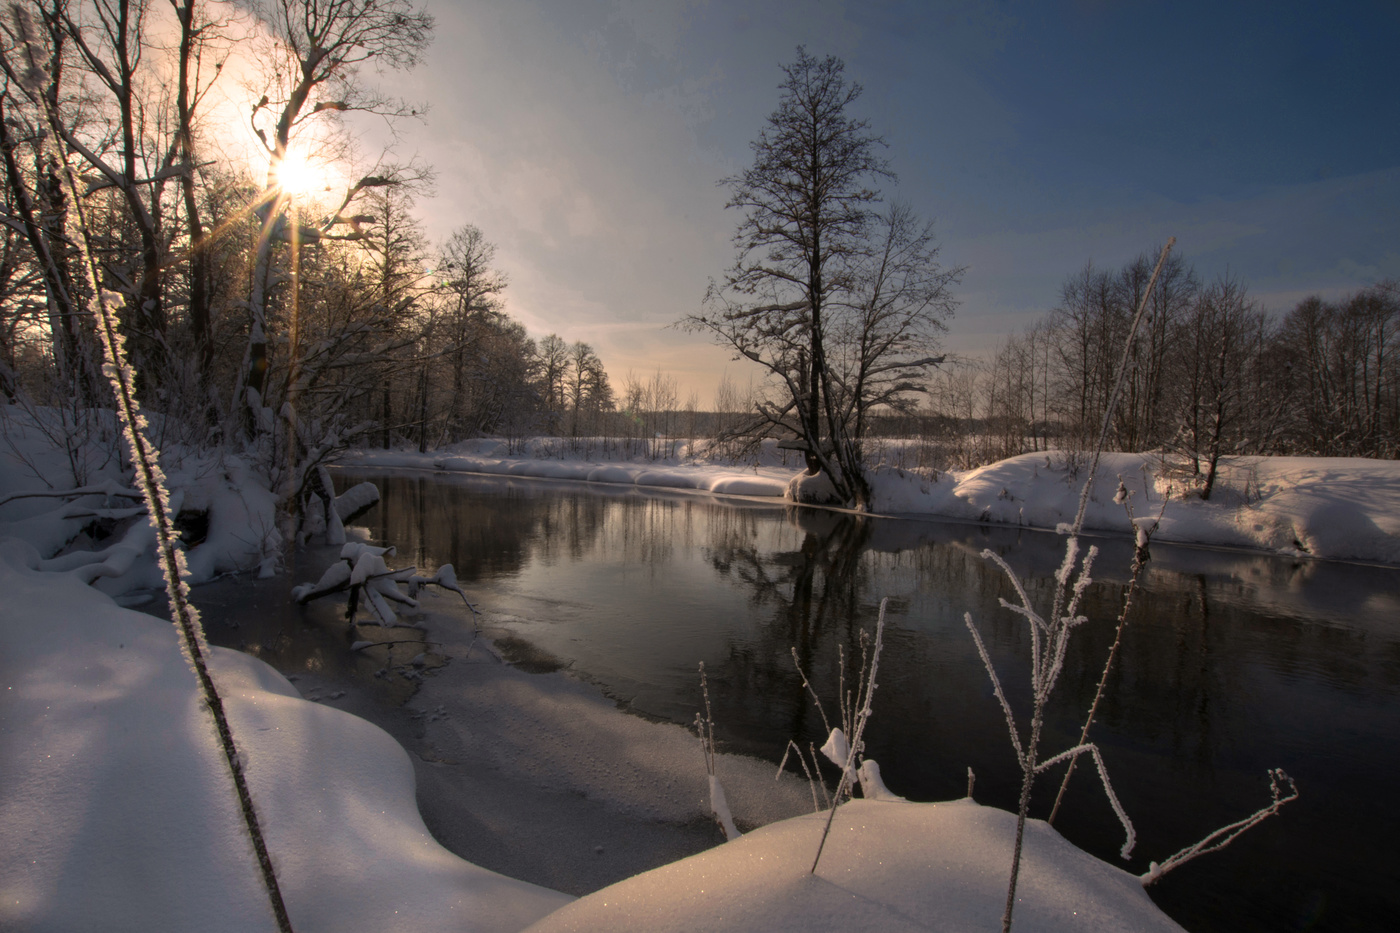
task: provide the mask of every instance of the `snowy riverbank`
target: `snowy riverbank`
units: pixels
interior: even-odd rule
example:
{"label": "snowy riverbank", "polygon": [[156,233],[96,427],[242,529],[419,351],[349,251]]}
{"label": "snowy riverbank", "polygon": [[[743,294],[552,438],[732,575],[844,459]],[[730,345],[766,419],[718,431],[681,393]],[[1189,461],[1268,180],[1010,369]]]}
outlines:
{"label": "snowy riverbank", "polygon": [[[742,826],[767,826],[739,840],[620,882],[573,903],[568,895],[486,870],[447,851],[428,833],[414,798],[415,772],[438,830],[506,872],[548,848],[564,853],[537,881],[579,892],[591,890],[615,853],[680,851],[714,831],[706,816],[707,787],[695,739],[682,728],[625,715],[593,688],[562,674],[525,675],[446,627],[435,633],[454,662],[425,680],[412,705],[420,719],[401,745],[362,719],[308,700],[266,664],[236,652],[215,650],[215,665],[297,930],[566,929],[847,929],[871,927],[943,930],[995,925],[1004,897],[1013,817],[966,801],[927,805],[869,800],[843,810],[817,877],[809,877],[813,820],[784,818],[809,807],[806,784],[773,781],[770,765],[723,755],[718,767]],[[0,744],[0,926],[30,930],[271,929],[272,922],[215,740],[170,624],[119,607],[91,582],[127,594],[152,576],[139,525],[103,551],[49,560],[57,543],[97,512],[119,523],[122,504],[96,492],[71,506],[34,498],[0,507]],[[1400,469],[1375,461],[1270,460],[1241,465],[1219,502],[1171,499],[1160,534],[1174,540],[1400,564]],[[1040,454],[933,479],[891,469],[877,478],[877,510],[1051,526],[1071,518],[1079,491],[1071,472]],[[1131,876],[1076,849],[1036,822],[1020,891],[1018,921],[1035,929],[1175,929]],[[509,458],[482,443],[447,454],[364,453],[351,460],[358,466],[465,470],[693,489],[732,495],[782,495],[793,469]],[[215,506],[200,562],[206,574],[230,562],[252,570],[266,559],[270,498],[232,459],[213,472],[190,461],[185,495]],[[1115,454],[1104,463],[1089,526],[1128,531],[1127,517],[1110,500],[1121,473],[1140,514],[1155,518],[1166,484],[1146,458]],[[10,458],[0,471],[0,495],[41,486],[45,454],[29,450],[30,468]],[[472,715],[435,715],[442,691],[470,696]]]}
{"label": "snowy riverbank", "polygon": [[[1191,477],[1153,454],[1104,454],[1096,474],[1094,494],[1086,515],[1087,529],[1131,534],[1135,526],[1122,506],[1113,501],[1120,479],[1128,491],[1138,525],[1161,521],[1155,539],[1166,542],[1256,549],[1292,556],[1400,565],[1400,462],[1354,458],[1271,457],[1231,458],[1222,465],[1222,476],[1210,501],[1201,501]],[[717,494],[781,497],[798,471],[770,455],[757,467],[729,467],[683,460],[605,460],[567,453],[557,442],[524,444],[513,454],[505,443],[485,438],[438,452],[359,451],[346,459],[346,465],[440,470],[695,490]],[[1022,455],[972,470],[939,472],[936,477],[893,468],[880,469],[874,474],[872,512],[894,515],[922,515],[1051,529],[1073,520],[1088,467],[1055,452]]]}
{"label": "snowy riverbank", "polygon": [[[934,805],[867,801],[843,810],[819,876],[807,876],[817,824],[808,818],[774,823],[746,838],[606,888],[553,917],[571,898],[476,867],[446,851],[427,834],[414,803],[413,769],[404,751],[379,729],[340,711],[301,699],[293,685],[255,658],[215,649],[215,665],[296,930],[518,930],[539,919],[542,929],[787,930],[886,928],[944,930],[999,916],[1014,817],[967,802]],[[31,930],[272,929],[272,922],[211,728],[169,624],[114,605],[109,598],[63,575],[38,570],[35,552],[12,540],[0,549],[0,677],[3,681],[0,829],[8,844],[0,862],[0,925]],[[631,718],[565,675],[524,676],[484,658],[482,668],[455,672],[471,681],[487,719],[433,723],[430,740],[445,760],[486,751],[486,758],[525,758],[547,769],[529,779],[565,791],[578,778],[607,791],[619,807],[650,811],[653,819],[696,820],[702,812],[704,776],[693,738],[683,728]],[[1029,929],[1177,930],[1151,903],[1135,878],[1072,847],[1042,823],[1032,833],[1020,908]],[[806,786],[774,788],[767,764],[734,758],[719,765],[747,824],[802,804]],[[537,826],[576,858],[596,858],[598,820],[582,825]],[[476,798],[455,787],[469,832],[493,828],[490,792]]]}

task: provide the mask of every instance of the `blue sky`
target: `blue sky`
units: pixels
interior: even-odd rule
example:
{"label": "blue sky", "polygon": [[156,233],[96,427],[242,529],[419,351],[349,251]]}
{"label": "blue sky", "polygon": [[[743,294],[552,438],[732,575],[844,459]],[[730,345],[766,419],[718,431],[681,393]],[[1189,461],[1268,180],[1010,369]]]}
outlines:
{"label": "blue sky", "polygon": [[1400,271],[1400,3],[992,2],[665,2],[650,0],[430,0],[438,35],[423,67],[384,81],[390,90],[430,105],[425,123],[400,126],[399,153],[418,152],[438,168],[436,194],[419,205],[434,237],[473,222],[499,245],[498,262],[511,277],[508,307],[537,337],[549,332],[594,344],[617,383],[629,372],[669,371],[706,406],[723,368],[742,382],[750,371],[704,341],[667,326],[699,306],[708,278],[720,276],[733,257],[729,239],[737,221],[716,181],[750,162],[749,144],[776,105],[781,69],[800,43],[815,55],[836,54],[866,91],[856,108],[887,141],[898,184],[886,189],[935,221],[947,263],[967,266],[947,343],[955,353],[978,354],[1056,303],[1062,282],[1087,262],[1112,268],[1172,237],[1203,279],[1233,273],[1269,309],[1283,313],[1306,294],[1339,295]]}

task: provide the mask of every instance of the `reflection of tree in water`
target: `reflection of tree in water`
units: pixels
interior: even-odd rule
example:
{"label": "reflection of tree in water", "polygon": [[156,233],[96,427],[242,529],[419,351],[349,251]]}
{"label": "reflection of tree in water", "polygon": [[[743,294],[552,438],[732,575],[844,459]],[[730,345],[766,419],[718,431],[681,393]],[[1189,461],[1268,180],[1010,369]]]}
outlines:
{"label": "reflection of tree in water", "polygon": [[[838,659],[844,653],[848,685],[860,660],[860,631],[871,626],[876,610],[867,596],[868,562],[864,559],[871,526],[869,518],[794,507],[788,510],[789,523],[799,533],[774,551],[761,552],[753,520],[739,513],[730,521],[712,521],[707,557],[720,576],[744,589],[755,613],[763,618],[751,640],[730,643],[726,661],[716,675],[715,699],[721,726],[727,720],[751,724],[762,714],[763,744],[780,749],[789,737],[822,743],[822,725],[794,667],[793,652],[825,702],[829,717],[836,715],[839,690]],[[773,755],[773,747],[749,749]]]}
{"label": "reflection of tree in water", "polygon": [[608,560],[661,568],[671,560],[677,548],[689,549],[699,532],[700,511],[725,512],[712,505],[691,500],[639,496],[623,489],[613,493],[567,489],[533,483],[456,477],[387,475],[357,476],[356,480],[368,478],[381,489],[381,502],[363,521],[377,541],[394,544],[403,558],[430,572],[442,563],[453,562],[460,579],[471,582],[498,574],[516,572],[533,560],[548,566],[564,561],[579,561],[603,554]]}
{"label": "reflection of tree in water", "polygon": [[363,520],[375,540],[396,546],[401,557],[430,572],[443,563],[452,563],[461,581],[472,582],[498,574],[516,572],[533,558],[549,564],[566,556],[576,558],[594,546],[609,518],[610,500],[600,496],[585,494],[560,495],[558,490],[527,483],[457,477],[356,474],[355,480],[367,479],[375,483],[381,491],[381,502]]}

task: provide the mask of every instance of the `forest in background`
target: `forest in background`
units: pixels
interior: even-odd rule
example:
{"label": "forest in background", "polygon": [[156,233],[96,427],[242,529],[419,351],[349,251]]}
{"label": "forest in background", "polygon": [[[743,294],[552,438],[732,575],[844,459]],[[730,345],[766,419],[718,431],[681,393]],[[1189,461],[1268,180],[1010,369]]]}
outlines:
{"label": "forest in background", "polygon": [[[0,206],[0,392],[6,404],[57,409],[72,432],[111,403],[94,332],[91,289],[80,269],[80,227],[116,306],[143,402],[168,440],[241,449],[267,469],[272,488],[304,490],[318,465],[353,445],[435,447],[482,435],[624,438],[652,456],[675,456],[674,437],[721,436],[739,459],[758,433],[781,434],[781,423],[751,417],[782,398],[774,377],[725,376],[714,399],[680,398],[675,378],[661,372],[610,378],[593,347],[552,334],[533,340],[506,309],[507,286],[487,234],[464,220],[444,243],[431,243],[413,210],[432,183],[431,167],[357,150],[347,120],[419,120],[418,108],[379,89],[386,75],[416,66],[432,38],[432,19],[407,0],[42,0],[7,6],[0,19],[0,149],[4,173]],[[1400,285],[1372,283],[1337,301],[1308,298],[1283,315],[1270,315],[1235,278],[1202,282],[1178,253],[1169,258],[1130,349],[1127,382],[1107,442],[1115,450],[1164,450],[1203,474],[1222,455],[1400,456]],[[964,467],[1031,450],[1093,447],[1134,311],[1146,289],[1155,251],[1116,270],[1087,266],[1067,279],[1057,305],[985,361],[942,359],[924,381],[881,394],[857,437],[919,440],[926,467]],[[952,304],[947,275],[934,283],[942,314],[918,348],[927,362]]]}

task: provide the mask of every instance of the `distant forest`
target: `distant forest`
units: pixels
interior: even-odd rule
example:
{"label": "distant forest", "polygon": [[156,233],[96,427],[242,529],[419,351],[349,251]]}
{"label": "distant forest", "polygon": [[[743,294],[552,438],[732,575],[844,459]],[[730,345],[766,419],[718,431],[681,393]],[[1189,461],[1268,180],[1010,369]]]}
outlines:
{"label": "distant forest", "polygon": [[[432,19],[405,0],[279,0],[213,5],[191,0],[37,0],[9,7],[0,18],[0,215],[0,397],[7,404],[59,411],[73,429],[111,402],[93,318],[94,284],[114,305],[145,409],[159,416],[164,437],[193,444],[224,443],[256,453],[272,472],[292,462],[299,481],[337,451],[353,445],[435,447],[478,436],[610,437],[644,441],[652,455],[676,455],[675,437],[722,436],[736,458],[752,450],[752,413],[773,397],[772,377],[742,387],[727,375],[713,399],[680,398],[675,379],[663,372],[610,377],[592,346],[553,334],[533,340],[505,309],[508,286],[486,233],[465,222],[444,243],[429,243],[413,207],[432,182],[429,167],[356,154],[343,123],[348,113],[413,120],[418,110],[371,85],[367,65],[386,71],[415,67],[432,37]],[[1127,382],[1107,441],[1118,450],[1162,450],[1200,463],[1225,454],[1304,454],[1396,458],[1400,448],[1400,285],[1374,283],[1335,303],[1309,297],[1282,316],[1267,315],[1237,279],[1202,282],[1178,254],[1167,262],[1130,349]],[[1087,266],[1067,279],[1056,306],[985,360],[942,360],[918,391],[893,393],[865,417],[868,457],[879,457],[880,438],[902,437],[924,444],[931,467],[967,466],[1027,451],[1094,445],[1131,321],[1152,269],[1155,252],[1114,271]],[[253,140],[249,154],[228,143],[233,137]]]}

